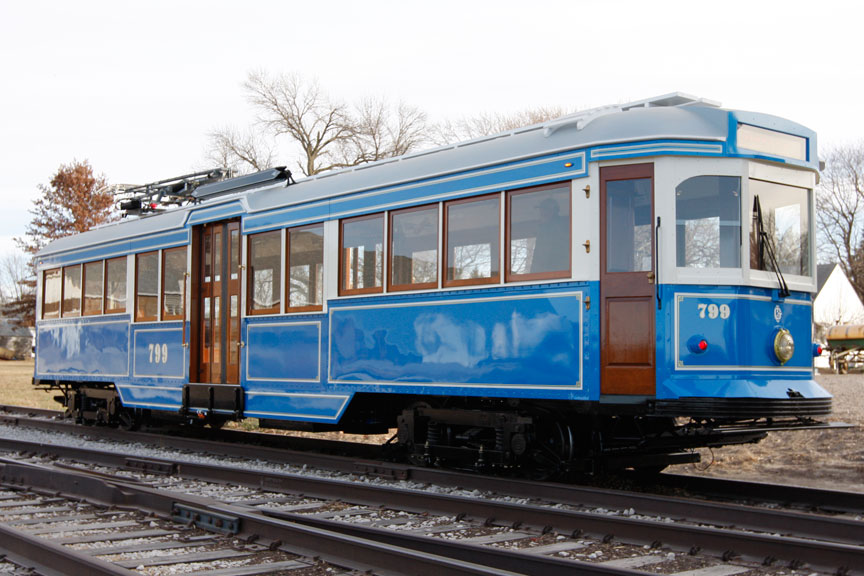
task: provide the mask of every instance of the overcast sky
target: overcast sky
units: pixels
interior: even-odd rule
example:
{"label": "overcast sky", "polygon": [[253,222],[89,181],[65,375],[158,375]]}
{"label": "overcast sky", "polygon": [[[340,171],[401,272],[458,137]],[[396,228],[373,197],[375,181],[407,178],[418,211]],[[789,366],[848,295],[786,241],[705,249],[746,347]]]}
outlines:
{"label": "overcast sky", "polygon": [[822,148],[864,139],[861,109],[864,98],[864,4],[850,0],[681,2],[500,0],[373,1],[166,1],[128,2],[0,0],[0,157],[3,169],[0,178],[0,255],[11,247],[11,237],[23,235],[38,183],[46,184],[61,164],[86,159],[112,183],[146,183],[203,168],[208,132],[226,125],[245,127],[254,119],[241,85],[250,70],[296,73],[315,79],[331,94],[349,102],[370,95],[419,106],[433,121],[548,106],[585,108],[679,91],[716,100],[725,106],[785,116],[817,131]]}

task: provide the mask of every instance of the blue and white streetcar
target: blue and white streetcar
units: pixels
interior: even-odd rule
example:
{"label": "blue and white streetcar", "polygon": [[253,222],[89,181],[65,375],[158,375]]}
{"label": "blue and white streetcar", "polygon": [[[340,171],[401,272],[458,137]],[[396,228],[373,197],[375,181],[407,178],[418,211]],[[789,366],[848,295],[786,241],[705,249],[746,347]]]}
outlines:
{"label": "blue and white streetcar", "polygon": [[189,175],[135,189],[123,207],[135,217],[50,243],[38,256],[39,285],[35,385],[57,390],[70,415],[80,420],[130,425],[167,416],[219,425],[227,420],[254,416],[265,426],[372,433],[398,428],[398,445],[414,458],[434,463],[548,470],[653,469],[696,458],[692,448],[757,441],[769,430],[816,426],[831,410],[831,396],[813,380],[812,296],[815,290],[814,195],[818,169],[815,133],[795,122],[764,114],[725,109],[714,102],[678,94],[591,110],[514,131],[299,180],[280,168],[226,180],[218,172]]}

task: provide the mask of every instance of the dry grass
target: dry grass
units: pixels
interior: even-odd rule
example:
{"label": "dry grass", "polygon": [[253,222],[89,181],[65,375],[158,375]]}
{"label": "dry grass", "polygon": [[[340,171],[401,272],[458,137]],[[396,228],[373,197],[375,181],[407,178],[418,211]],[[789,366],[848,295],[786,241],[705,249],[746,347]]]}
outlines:
{"label": "dry grass", "polygon": [[38,408],[59,410],[63,407],[53,400],[54,393],[48,393],[33,388],[32,379],[34,372],[34,360],[23,360],[21,361],[0,361],[0,404],[34,407]]}

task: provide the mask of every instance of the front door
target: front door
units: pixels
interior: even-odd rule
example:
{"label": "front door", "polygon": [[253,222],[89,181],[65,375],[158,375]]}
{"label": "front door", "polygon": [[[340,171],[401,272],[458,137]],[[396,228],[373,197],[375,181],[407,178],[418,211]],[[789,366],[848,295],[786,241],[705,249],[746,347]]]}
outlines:
{"label": "front door", "polygon": [[654,298],[655,294],[653,182],[653,164],[640,164],[601,168],[600,176],[601,194],[601,390],[601,394],[636,395],[653,395],[655,391],[655,321]]}
{"label": "front door", "polygon": [[229,221],[206,224],[195,229],[196,251],[194,264],[196,268],[193,280],[194,309],[196,313],[193,317],[194,346],[197,358],[197,382],[216,384],[239,384],[240,342],[240,221]]}

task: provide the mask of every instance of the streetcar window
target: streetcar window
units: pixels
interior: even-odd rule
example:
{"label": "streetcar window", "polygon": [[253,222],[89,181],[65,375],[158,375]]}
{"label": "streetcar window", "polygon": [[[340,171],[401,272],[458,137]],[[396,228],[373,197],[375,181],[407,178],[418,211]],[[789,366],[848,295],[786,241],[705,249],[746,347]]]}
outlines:
{"label": "streetcar window", "polygon": [[741,178],[729,176],[697,176],[686,180],[676,187],[676,220],[677,266],[688,268],[740,268],[741,238]]}
{"label": "streetcar window", "polygon": [[184,305],[183,298],[185,293],[184,288],[187,259],[187,247],[180,247],[163,251],[162,298],[162,320],[171,320],[184,319]]}
{"label": "streetcar window", "polygon": [[272,313],[279,313],[281,298],[281,264],[282,260],[281,249],[281,231],[273,231],[250,235],[248,240],[249,252],[248,258],[249,266],[249,312],[253,314]]}
{"label": "streetcar window", "polygon": [[648,271],[652,269],[652,208],[651,203],[652,181],[649,177],[606,182],[607,198],[606,247],[607,273]]}
{"label": "streetcar window", "polygon": [[135,315],[136,321],[155,321],[158,317],[158,267],[159,263],[158,252],[136,254],[136,292]]}
{"label": "streetcar window", "polygon": [[61,282],[61,269],[57,268],[52,270],[45,270],[43,278],[43,296],[42,317],[46,319],[51,318],[58,318],[60,314]]}
{"label": "streetcar window", "polygon": [[536,189],[515,191],[508,193],[507,235],[508,240],[507,263],[507,281],[569,277],[571,256],[570,249],[570,184]]}
{"label": "streetcar window", "polygon": [[396,290],[436,288],[438,277],[438,205],[419,207],[390,212],[390,268],[389,289]]}
{"label": "streetcar window", "polygon": [[499,254],[500,228],[500,196],[496,195],[452,201],[445,204],[444,224],[445,228],[445,269],[444,286],[453,286],[494,283],[500,280]]}
{"label": "streetcar window", "polygon": [[383,230],[384,219],[383,214],[341,220],[340,249],[340,294],[357,294],[381,292],[383,288],[383,253],[384,249]]}
{"label": "streetcar window", "polygon": [[84,265],[84,300],[83,311],[84,315],[96,315],[102,313],[103,301],[103,261],[91,262]]}
{"label": "streetcar window", "polygon": [[63,290],[62,313],[62,317],[73,316],[79,316],[81,312],[81,297],[82,293],[81,276],[81,265],[77,265],[63,268]]}
{"label": "streetcar window", "polygon": [[[809,200],[809,189],[750,179],[750,192],[753,197],[759,196],[762,212],[762,224],[772,243],[779,266],[783,273],[806,276],[810,275]],[[751,268],[768,271],[773,270],[767,251],[758,240],[756,215],[754,210],[751,226]]]}
{"label": "streetcar window", "polygon": [[289,229],[287,233],[288,275],[288,307],[294,311],[309,310],[321,310],[323,303],[323,276],[324,244],[324,224],[315,225]]}
{"label": "streetcar window", "polygon": [[105,261],[105,313],[121,313],[126,311],[127,289],[127,258],[125,257],[110,259]]}

